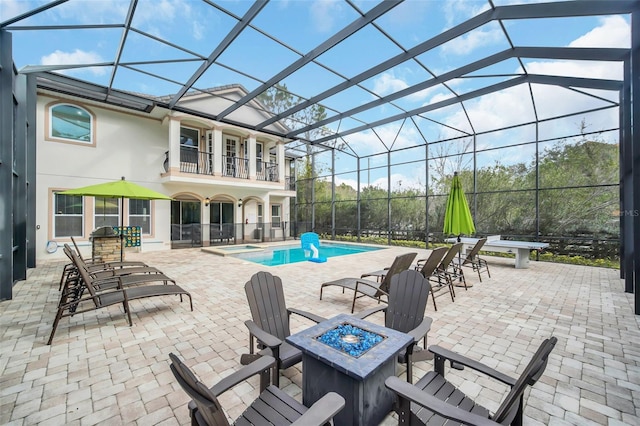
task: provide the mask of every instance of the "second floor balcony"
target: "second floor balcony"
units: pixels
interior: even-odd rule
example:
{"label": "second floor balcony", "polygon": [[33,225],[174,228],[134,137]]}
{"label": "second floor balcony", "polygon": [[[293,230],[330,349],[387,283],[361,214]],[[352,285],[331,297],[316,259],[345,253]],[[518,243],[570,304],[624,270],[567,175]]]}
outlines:
{"label": "second floor balcony", "polygon": [[[223,155],[219,156],[220,166],[216,167],[216,158],[212,152],[208,152],[182,147],[180,151],[179,172],[200,175],[228,177],[247,180],[251,179],[251,170],[249,160],[241,157]],[[255,180],[263,182],[280,182],[278,163],[274,162],[256,161],[255,172]],[[295,190],[295,177],[289,176],[284,176],[284,185],[286,190]],[[164,166],[165,172],[170,172],[169,163],[169,151],[165,152]]]}

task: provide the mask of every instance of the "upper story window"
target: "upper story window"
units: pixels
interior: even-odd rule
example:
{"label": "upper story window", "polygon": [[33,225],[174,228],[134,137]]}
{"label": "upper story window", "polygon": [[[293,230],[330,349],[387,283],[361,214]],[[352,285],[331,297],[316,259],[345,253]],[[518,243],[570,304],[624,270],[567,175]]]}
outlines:
{"label": "upper story window", "polygon": [[182,162],[197,163],[198,156],[199,140],[199,130],[184,127],[180,127],[180,157]]}
{"label": "upper story window", "polygon": [[50,137],[91,144],[93,143],[92,130],[94,124],[92,116],[88,111],[78,106],[67,104],[57,104],[50,107],[50,115],[51,119],[50,130]]}

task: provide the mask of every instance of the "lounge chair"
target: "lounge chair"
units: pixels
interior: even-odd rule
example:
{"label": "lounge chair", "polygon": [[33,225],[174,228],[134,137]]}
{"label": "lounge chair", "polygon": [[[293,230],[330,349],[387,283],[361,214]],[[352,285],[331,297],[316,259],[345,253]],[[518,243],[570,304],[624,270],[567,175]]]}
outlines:
{"label": "lounge chair", "polygon": [[464,278],[464,273],[453,265],[453,259],[458,256],[463,246],[463,243],[456,243],[451,246],[446,253],[438,266],[432,276],[431,282],[437,282],[438,286],[433,290],[436,292],[445,288],[448,288],[453,300],[455,298],[454,281],[458,279],[462,280],[466,287],[466,281]]}
{"label": "lounge chair", "polygon": [[343,288],[343,293],[345,288],[350,289],[354,291],[351,313],[354,312],[356,299],[365,296],[371,297],[380,301],[382,296],[388,296],[389,287],[392,276],[409,268],[418,253],[412,252],[397,256],[392,264],[386,272],[383,279],[379,282],[361,278],[345,278],[323,283],[320,290],[320,300],[322,300],[322,295],[324,287],[331,286],[338,286]]}
{"label": "lounge chair", "polygon": [[[414,338],[414,342],[398,354],[398,363],[407,364],[407,381],[412,384],[413,372],[413,362],[426,360],[434,358],[426,349],[427,334],[432,324],[432,319],[424,315],[431,286],[429,282],[420,272],[413,270],[406,270],[392,276],[389,291],[389,298],[387,306],[378,307],[360,313],[355,316],[363,319],[379,311],[384,311],[385,315],[384,327],[409,334]],[[417,344],[422,340],[424,349]]]}
{"label": "lounge chair", "polygon": [[[448,287],[453,302],[454,300],[454,295],[453,286],[449,285],[449,281],[439,276],[437,270],[443,259],[449,249],[446,247],[438,247],[433,250],[428,258],[419,260],[416,269],[430,282],[434,282],[438,284],[437,291]],[[436,290],[430,284],[430,291],[435,310],[437,311],[437,307],[435,297]]]}
{"label": "lounge chair", "polygon": [[483,246],[487,242],[487,238],[483,238],[478,241],[467,255],[463,258],[454,258],[452,262],[456,268],[466,267],[470,267],[477,272],[480,282],[482,282],[481,272],[486,272],[490,278],[490,274],[488,265],[486,261],[479,256],[479,252]]}
{"label": "lounge chair", "polygon": [[[137,261],[107,262],[103,262],[98,258],[94,258],[90,260],[85,260],[81,253],[74,237],[70,237],[75,249],[75,251],[78,257],[86,266],[88,270],[93,271],[105,270],[117,268],[132,267],[144,267],[148,266],[143,262]],[[72,260],[71,262],[65,265],[62,272],[59,285],[59,291],[62,289],[64,282],[70,274],[73,274],[76,267]],[[65,253],[70,258],[70,254],[67,254],[67,250],[72,250],[68,244],[64,244]]]}
{"label": "lounge chair", "polygon": [[[73,279],[66,280],[57,309],[57,313],[53,323],[52,329],[47,345],[51,344],[59,322],[61,318],[75,315],[75,314],[104,308],[116,304],[122,304],[130,326],[132,326],[132,321],[129,306],[131,300],[157,296],[178,295],[181,301],[184,294],[189,297],[191,312],[193,309],[191,294],[175,284],[165,285],[146,285],[124,288],[123,282],[129,277],[111,277],[108,282],[91,278],[85,269],[78,267],[78,276]],[[152,274],[138,276],[142,277],[147,276],[149,280],[158,278],[152,278]],[[77,258],[76,254],[72,253],[73,258]]]}
{"label": "lounge chair", "polygon": [[[317,323],[326,320],[323,317],[304,311],[286,307],[282,283],[280,278],[269,273],[261,271],[253,275],[245,285],[245,291],[253,320],[244,321],[249,331],[249,355],[241,356],[241,363],[246,365],[257,357],[267,354],[276,358],[277,364],[272,382],[275,386],[279,386],[279,370],[288,368],[302,361],[302,354],[300,350],[290,345],[284,339],[290,335],[290,327],[289,320],[290,314],[294,313]],[[256,338],[260,352],[255,354],[254,340]]]}
{"label": "lounge chair", "polygon": [[232,373],[210,388],[206,387],[176,355],[170,353],[171,364],[170,368],[182,388],[192,399],[188,404],[192,425],[221,426],[230,426],[229,420],[218,399],[220,395],[255,375],[261,375],[260,390],[259,395],[233,424],[238,425],[282,425],[315,426],[328,425],[332,418],[345,407],[345,401],[343,397],[333,392],[328,393],[321,398],[308,408],[277,387],[266,383],[263,379],[265,370],[276,368],[276,360],[270,356],[260,358]]}
{"label": "lounge chair", "polygon": [[[485,425],[522,425],[523,419],[524,393],[528,385],[533,386],[545,371],[549,356],[557,341],[554,336],[543,341],[519,378],[515,379],[479,362],[434,345],[428,349],[435,354],[434,371],[429,372],[414,385],[409,384],[394,376],[387,378],[384,384],[398,395],[398,425],[439,425],[448,424]],[[494,414],[465,395],[455,386],[446,380],[444,369],[446,360],[450,362],[452,367],[459,370],[468,367],[512,388]]]}
{"label": "lounge chair", "polygon": [[117,281],[124,286],[152,282],[162,282],[166,284],[171,283],[176,284],[175,280],[167,276],[156,268],[148,266],[137,266],[114,268],[93,268],[89,265],[84,264],[76,252],[72,251],[69,246],[65,244],[64,251],[67,256],[71,259],[73,264],[77,269],[81,268],[85,270],[89,276],[93,279],[95,284],[104,283],[112,283]]}

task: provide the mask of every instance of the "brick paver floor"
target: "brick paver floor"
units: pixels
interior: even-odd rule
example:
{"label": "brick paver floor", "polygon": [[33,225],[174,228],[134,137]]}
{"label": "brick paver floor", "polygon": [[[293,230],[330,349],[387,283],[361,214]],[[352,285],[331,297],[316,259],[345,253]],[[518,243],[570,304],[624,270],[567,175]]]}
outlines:
{"label": "brick paver floor", "polygon": [[[335,287],[326,288],[322,302],[318,299],[321,282],[387,267],[398,253],[417,250],[422,258],[428,251],[393,247],[375,252],[329,259],[325,264],[306,262],[269,268],[232,258],[225,258],[193,249],[128,254],[128,259],[142,260],[173,277],[194,296],[194,312],[174,297],[159,297],[131,302],[133,327],[129,327],[120,305],[63,319],[51,347],[46,345],[59,296],[58,284],[63,262],[50,260],[29,271],[27,280],[15,284],[13,300],[0,302],[0,425],[189,425],[186,397],[169,370],[168,353],[178,353],[203,381],[211,385],[238,368],[240,355],[248,351],[248,334],[243,322],[250,317],[242,285],[258,270],[268,270],[283,279],[288,306],[304,309],[326,317],[350,311],[350,295]],[[632,295],[624,293],[618,270],[537,262],[525,270],[515,270],[513,259],[489,258],[492,277],[480,281],[468,270],[469,290],[458,288],[454,304],[446,295],[437,298],[438,312],[429,301],[427,310],[434,320],[428,344],[439,344],[486,363],[504,373],[518,376],[543,338],[553,335],[559,339],[543,378],[526,394],[525,424],[640,425],[640,316],[634,316]],[[495,410],[505,393],[504,386],[468,371],[448,370],[448,378],[489,409]],[[256,395],[258,382],[255,378],[220,397],[229,415],[235,418]],[[285,370],[280,386],[296,398],[301,399],[301,365]],[[413,370],[416,378],[432,368],[431,362],[418,362]],[[294,332],[311,325],[306,319],[292,317]],[[375,306],[375,300],[358,299],[356,311]],[[369,318],[382,325],[381,313]],[[396,422],[391,414],[384,422],[385,426]]]}

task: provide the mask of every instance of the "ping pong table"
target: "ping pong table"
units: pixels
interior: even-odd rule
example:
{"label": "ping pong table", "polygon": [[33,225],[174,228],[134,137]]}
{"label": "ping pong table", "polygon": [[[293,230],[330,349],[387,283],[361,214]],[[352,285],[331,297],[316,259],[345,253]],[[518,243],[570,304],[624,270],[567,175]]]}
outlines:
{"label": "ping pong table", "polygon": [[[481,251],[488,251],[510,253],[515,253],[515,268],[522,269],[529,267],[530,255],[530,250],[541,250],[546,248],[550,245],[547,243],[520,241],[501,240],[499,235],[487,236],[487,241],[482,247]],[[479,239],[463,237],[459,241],[463,243],[463,247],[466,252],[472,249]],[[450,238],[444,241],[452,243],[458,242],[458,238]]]}

